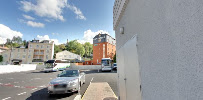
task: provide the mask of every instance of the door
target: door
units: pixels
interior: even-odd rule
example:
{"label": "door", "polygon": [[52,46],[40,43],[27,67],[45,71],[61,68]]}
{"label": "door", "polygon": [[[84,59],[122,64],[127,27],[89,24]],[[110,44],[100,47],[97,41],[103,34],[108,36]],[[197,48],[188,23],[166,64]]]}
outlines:
{"label": "door", "polygon": [[141,88],[140,84],[141,86],[140,79],[140,74],[139,70],[140,71],[138,59],[137,47],[136,44],[137,40],[135,36],[134,38],[133,38],[126,43],[123,47],[124,49],[124,53],[122,54],[126,55],[122,57],[124,57],[125,70],[126,80],[126,100],[141,100],[141,93],[140,86]]}
{"label": "door", "polygon": [[124,48],[119,48],[121,49],[117,50],[117,64],[118,68],[117,66],[118,80],[118,88],[119,92],[120,100],[126,100],[126,85],[125,78],[126,80],[125,71],[125,63],[124,59],[125,61],[124,56]]}

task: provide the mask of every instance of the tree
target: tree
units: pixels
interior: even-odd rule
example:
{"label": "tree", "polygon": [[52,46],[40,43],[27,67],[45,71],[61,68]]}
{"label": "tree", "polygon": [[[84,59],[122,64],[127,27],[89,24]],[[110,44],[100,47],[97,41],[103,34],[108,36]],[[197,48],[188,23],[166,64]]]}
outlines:
{"label": "tree", "polygon": [[81,56],[83,56],[85,54],[85,50],[82,44],[78,43],[77,42],[76,49],[76,54],[77,54]]}
{"label": "tree", "polygon": [[63,51],[59,48],[59,46],[58,45],[54,45],[54,59],[56,57],[56,53]]}
{"label": "tree", "polygon": [[79,55],[82,56],[85,54],[85,50],[82,44],[81,44],[76,40],[72,40],[74,41],[70,41],[66,47],[66,50]]}
{"label": "tree", "polygon": [[27,47],[25,46],[29,43],[25,40],[23,40],[23,46]]}
{"label": "tree", "polygon": [[86,57],[90,57],[90,56],[93,52],[93,45],[88,42],[87,42],[82,46],[84,46],[85,52],[84,56]]}
{"label": "tree", "polygon": [[0,56],[0,62],[4,61],[3,60],[3,56],[1,54]]}
{"label": "tree", "polygon": [[64,51],[66,48],[64,44],[59,44],[61,45],[58,45],[60,50]]}
{"label": "tree", "polygon": [[22,38],[18,36],[16,37],[14,36],[12,40],[13,43],[22,44]]}
{"label": "tree", "polygon": [[113,62],[116,63],[116,52],[113,58]]}

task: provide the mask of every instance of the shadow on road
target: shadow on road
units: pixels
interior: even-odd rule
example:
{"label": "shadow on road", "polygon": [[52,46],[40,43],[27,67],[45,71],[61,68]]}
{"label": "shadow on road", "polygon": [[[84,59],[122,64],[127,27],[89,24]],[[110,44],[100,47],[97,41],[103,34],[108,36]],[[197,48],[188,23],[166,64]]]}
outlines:
{"label": "shadow on road", "polygon": [[107,73],[105,74],[112,73],[117,73],[117,71],[116,70],[108,71],[101,71],[100,69],[98,73],[98,70],[90,70],[88,71],[84,71],[85,74],[88,74],[99,73],[97,74],[102,73]]}
{"label": "shadow on road", "polygon": [[43,88],[43,89],[36,91],[30,94],[32,95],[25,100],[56,100],[66,98],[71,96],[75,93],[64,94],[60,94],[48,96],[50,95],[47,93],[47,88]]}
{"label": "shadow on road", "polygon": [[30,72],[33,73],[55,73],[53,72],[48,72],[40,71],[36,71],[34,72]]}

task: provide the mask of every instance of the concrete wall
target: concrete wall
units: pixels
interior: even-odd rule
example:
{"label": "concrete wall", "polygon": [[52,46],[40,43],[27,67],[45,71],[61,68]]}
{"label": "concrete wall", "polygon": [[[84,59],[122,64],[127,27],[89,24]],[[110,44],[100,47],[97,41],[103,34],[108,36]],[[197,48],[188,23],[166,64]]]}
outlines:
{"label": "concrete wall", "polygon": [[101,69],[101,65],[76,65],[72,63],[71,62],[70,69],[86,70],[96,70]]}
{"label": "concrete wall", "polygon": [[[129,0],[129,3],[128,3],[121,19],[118,26],[115,28],[117,44],[117,51],[126,43],[130,40],[132,36],[137,35],[137,44],[138,58],[140,70],[141,78],[142,96],[142,100],[203,100],[203,66],[203,35],[202,31],[203,25],[203,1],[201,0]],[[124,26],[124,34],[120,34],[120,28]],[[127,54],[122,56],[128,56]],[[135,94],[129,94],[135,96]],[[119,53],[116,55],[120,55]],[[118,64],[118,68],[120,67]],[[128,70],[127,68],[124,70]]]}
{"label": "concrete wall", "polygon": [[6,73],[17,72],[25,71],[36,70],[36,65],[34,64],[22,64],[20,65],[0,65],[0,74]]}

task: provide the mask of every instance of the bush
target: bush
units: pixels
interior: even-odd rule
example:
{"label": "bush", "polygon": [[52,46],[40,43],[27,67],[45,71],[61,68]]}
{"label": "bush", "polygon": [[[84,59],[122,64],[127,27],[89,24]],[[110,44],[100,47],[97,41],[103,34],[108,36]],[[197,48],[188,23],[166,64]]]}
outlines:
{"label": "bush", "polygon": [[4,61],[3,60],[3,56],[1,54],[0,56],[0,62]]}

